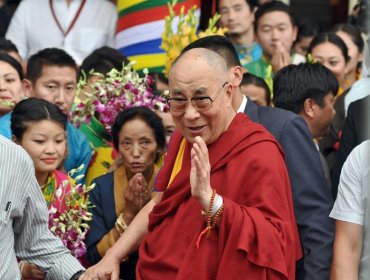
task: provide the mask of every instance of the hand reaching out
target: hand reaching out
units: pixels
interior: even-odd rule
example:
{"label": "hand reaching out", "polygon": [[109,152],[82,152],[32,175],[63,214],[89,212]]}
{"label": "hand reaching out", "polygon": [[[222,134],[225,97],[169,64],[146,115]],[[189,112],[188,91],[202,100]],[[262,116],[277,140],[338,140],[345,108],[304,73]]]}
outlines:
{"label": "hand reaching out", "polygon": [[106,256],[97,264],[87,269],[84,274],[80,276],[79,280],[91,280],[96,279],[94,280],[100,279],[105,280],[109,279],[114,280],[118,280],[119,278],[120,260],[108,254],[106,254]]}
{"label": "hand reaching out", "polygon": [[200,202],[204,209],[208,209],[210,202],[212,194],[212,189],[210,185],[210,171],[211,171],[208,153],[208,149],[205,143],[201,137],[197,136],[191,150],[191,161],[190,182],[192,195]]}

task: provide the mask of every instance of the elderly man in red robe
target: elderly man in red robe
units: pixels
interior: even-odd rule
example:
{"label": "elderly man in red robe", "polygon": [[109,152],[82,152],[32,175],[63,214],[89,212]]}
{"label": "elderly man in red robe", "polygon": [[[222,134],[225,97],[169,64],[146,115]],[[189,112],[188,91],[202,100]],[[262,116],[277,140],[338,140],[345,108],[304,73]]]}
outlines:
{"label": "elderly man in red robe", "polygon": [[295,262],[301,256],[300,247],[292,205],[291,193],[283,153],[276,141],[263,127],[251,121],[243,114],[237,114],[231,105],[234,82],[227,69],[226,63],[222,57],[213,51],[197,47],[184,53],[173,64],[169,77],[170,94],[169,103],[172,116],[178,130],[172,136],[164,166],[158,176],[155,186],[158,195],[146,205],[124,232],[114,247],[109,250],[101,262],[87,271],[80,279],[118,279],[120,262],[141,243],[137,268],[137,279],[246,279],[295,279]]}

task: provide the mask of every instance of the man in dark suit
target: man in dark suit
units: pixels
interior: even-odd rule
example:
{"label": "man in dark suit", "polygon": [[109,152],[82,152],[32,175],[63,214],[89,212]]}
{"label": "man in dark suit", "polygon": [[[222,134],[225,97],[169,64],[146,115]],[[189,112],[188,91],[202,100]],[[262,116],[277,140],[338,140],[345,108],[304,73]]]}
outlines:
{"label": "man in dark suit", "polygon": [[294,209],[304,257],[297,264],[296,279],[329,279],[329,274],[332,255],[332,248],[334,236],[334,222],[329,216],[333,203],[328,182],[321,166],[319,154],[313,142],[307,125],[301,117],[293,113],[272,107],[259,107],[242,95],[239,87],[242,77],[242,69],[233,45],[225,36],[210,36],[197,40],[186,47],[184,51],[194,48],[206,48],[214,51],[224,58],[229,69],[230,77],[229,83],[233,85],[233,107],[238,112],[244,112],[254,121],[263,125],[268,131],[274,135],[284,150],[292,190]]}
{"label": "man in dark suit", "polygon": [[370,118],[370,96],[368,96],[350,104],[348,110],[347,116],[344,125],[338,151],[336,157],[335,164],[332,173],[332,191],[334,199],[336,198],[337,194],[340,175],[342,167],[345,161],[350,153],[353,149],[355,147],[364,141],[370,139],[370,126],[369,122]]}

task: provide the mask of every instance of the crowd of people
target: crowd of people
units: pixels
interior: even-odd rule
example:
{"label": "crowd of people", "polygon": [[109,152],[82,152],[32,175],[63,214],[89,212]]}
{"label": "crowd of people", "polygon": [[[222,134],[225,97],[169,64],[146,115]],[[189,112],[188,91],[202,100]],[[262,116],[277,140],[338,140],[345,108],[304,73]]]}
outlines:
{"label": "crowd of people", "polygon": [[3,208],[0,213],[1,258],[0,279],[261,279],[332,279],[368,279],[370,275],[368,228],[370,214],[367,203],[370,193],[370,77],[370,53],[367,31],[353,15],[348,22],[334,25],[327,31],[308,19],[296,18],[287,3],[281,1],[217,0],[214,7],[220,15],[219,26],[227,29],[226,36],[211,35],[195,40],[185,47],[173,63],[167,78],[160,73],[136,73],[126,55],[115,49],[114,40],[117,12],[113,2],[104,0],[22,0],[12,18],[4,38],[0,38],[0,199]]}

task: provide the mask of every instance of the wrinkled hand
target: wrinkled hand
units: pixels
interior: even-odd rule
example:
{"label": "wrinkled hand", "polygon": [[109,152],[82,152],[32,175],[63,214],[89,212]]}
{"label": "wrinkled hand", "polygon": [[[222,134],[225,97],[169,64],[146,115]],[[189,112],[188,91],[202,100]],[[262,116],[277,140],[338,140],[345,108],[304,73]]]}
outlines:
{"label": "wrinkled hand", "polygon": [[289,50],[287,50],[283,43],[279,41],[276,44],[276,50],[274,54],[272,55],[271,62],[273,72],[276,73],[281,69],[286,66],[290,65],[292,63]]}
{"label": "wrinkled hand", "polygon": [[[141,173],[136,173],[130,180],[124,194],[125,198],[126,206],[126,212],[128,212],[130,216],[135,216],[151,198],[151,195],[147,188],[148,188],[147,183],[144,177]],[[128,222],[130,221],[125,221]]]}
{"label": "wrinkled hand", "polygon": [[205,143],[201,137],[197,136],[191,150],[191,165],[190,178],[191,192],[194,197],[200,202],[204,209],[208,209],[210,202],[212,194],[212,189],[210,185],[210,173],[211,169],[209,160],[208,149]]}
{"label": "wrinkled hand", "polygon": [[46,273],[40,269],[37,265],[31,263],[25,262],[24,261],[23,271],[22,275],[24,279],[32,279],[41,280],[45,279]]}
{"label": "wrinkled hand", "polygon": [[120,263],[121,262],[114,257],[107,254],[106,254],[106,255],[100,262],[93,266],[87,269],[83,275],[79,277],[79,280],[119,280]]}

